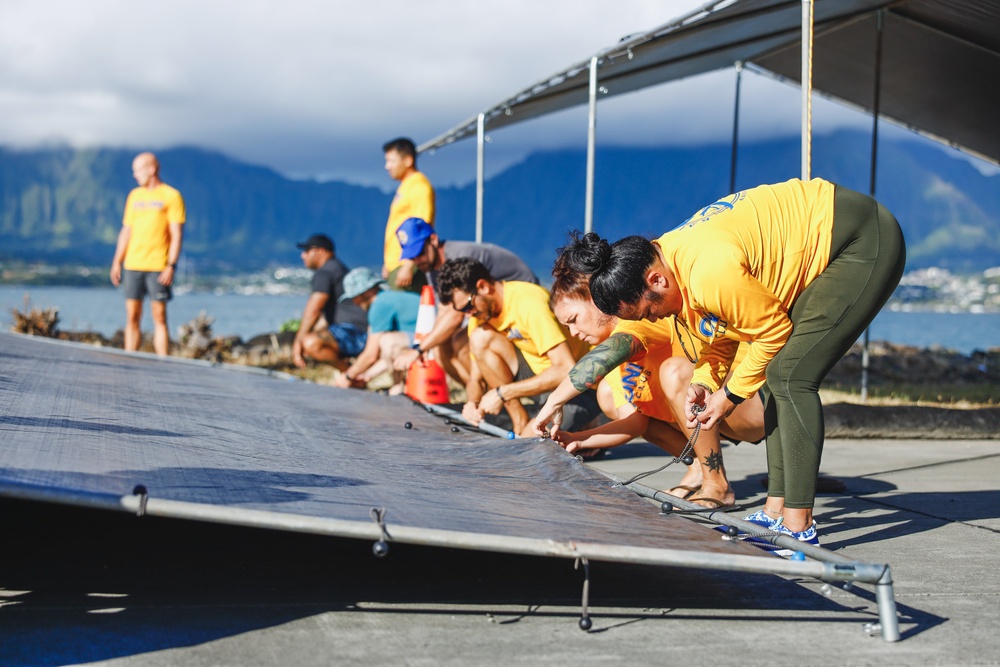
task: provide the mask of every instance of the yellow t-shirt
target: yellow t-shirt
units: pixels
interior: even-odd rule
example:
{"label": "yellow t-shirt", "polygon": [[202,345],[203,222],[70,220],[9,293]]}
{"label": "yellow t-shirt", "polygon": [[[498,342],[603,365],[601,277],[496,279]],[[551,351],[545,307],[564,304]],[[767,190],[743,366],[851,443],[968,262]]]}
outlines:
{"label": "yellow t-shirt", "polygon": [[170,241],[170,224],[183,224],[185,220],[185,206],[179,191],[162,183],[153,188],[137,187],[129,193],[125,206],[123,225],[131,227],[131,233],[125,253],[123,265],[125,269],[137,271],[163,271],[167,266]]}
{"label": "yellow t-shirt", "polygon": [[[647,352],[616,368],[606,376],[616,408],[629,404],[642,414],[669,423],[678,422],[660,383],[659,367],[673,357],[692,359],[685,351],[686,342],[682,344],[681,338],[673,327],[674,318],[666,318],[655,323],[643,322],[648,325],[655,326],[670,324],[670,334],[673,338],[669,342],[661,339],[651,340],[651,346]],[[745,343],[740,343],[732,366],[738,367],[748,353],[751,345]],[[632,326],[640,322],[627,322]]]}
{"label": "yellow t-shirt", "polygon": [[[549,307],[549,294],[546,289],[535,284],[518,281],[501,281],[504,292],[504,302],[499,316],[484,322],[502,334],[520,350],[532,371],[537,375],[549,367],[552,362],[544,355],[562,342],[567,342],[575,362],[592,349],[590,345],[570,335],[568,331],[556,318]],[[468,327],[470,333],[484,323],[476,318],[471,318]]]}
{"label": "yellow t-shirt", "polygon": [[430,225],[434,226],[435,208],[435,193],[428,179],[420,172],[413,172],[401,181],[392,201],[385,231],[384,246],[384,264],[388,272],[400,266],[402,249],[395,234],[404,221],[412,217],[421,218]]}
{"label": "yellow t-shirt", "polygon": [[656,322],[619,320],[612,333],[629,333],[644,347],[642,352],[630,358],[628,362],[612,370],[604,379],[609,384],[616,409],[629,404],[642,414],[667,422],[676,422],[675,418],[660,384],[658,370],[661,364],[673,356],[684,355],[680,339],[675,335],[673,318],[664,318]]}
{"label": "yellow t-shirt", "polygon": [[752,343],[744,361],[735,370],[727,385],[734,394],[748,398],[764,384],[766,366],[789,338],[793,326],[787,314],[800,293],[828,266],[833,224],[834,184],[818,178],[805,182],[795,179],[779,184],[762,186],[730,195],[699,211],[682,225],[655,240],[679,284],[685,306],[679,315],[686,327],[710,342],[702,349],[693,380],[718,389],[735,356],[739,340]]}

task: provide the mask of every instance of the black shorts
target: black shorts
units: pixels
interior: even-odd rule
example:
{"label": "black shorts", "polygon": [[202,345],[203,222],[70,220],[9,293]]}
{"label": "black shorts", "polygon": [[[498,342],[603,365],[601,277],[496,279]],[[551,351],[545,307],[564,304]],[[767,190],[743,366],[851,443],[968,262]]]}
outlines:
{"label": "black shorts", "polygon": [[152,301],[168,301],[172,299],[172,292],[171,287],[160,284],[157,280],[161,272],[153,271],[135,271],[124,269],[123,274],[123,282],[126,299],[142,300],[148,295]]}

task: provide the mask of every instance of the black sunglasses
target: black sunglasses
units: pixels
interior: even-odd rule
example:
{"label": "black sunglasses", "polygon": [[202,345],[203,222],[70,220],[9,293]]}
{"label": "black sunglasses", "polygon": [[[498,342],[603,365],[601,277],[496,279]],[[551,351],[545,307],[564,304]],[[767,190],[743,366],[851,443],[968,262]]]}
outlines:
{"label": "black sunglasses", "polygon": [[465,306],[457,309],[460,313],[466,314],[470,313],[473,309],[473,300],[475,295],[470,295],[469,299]]}

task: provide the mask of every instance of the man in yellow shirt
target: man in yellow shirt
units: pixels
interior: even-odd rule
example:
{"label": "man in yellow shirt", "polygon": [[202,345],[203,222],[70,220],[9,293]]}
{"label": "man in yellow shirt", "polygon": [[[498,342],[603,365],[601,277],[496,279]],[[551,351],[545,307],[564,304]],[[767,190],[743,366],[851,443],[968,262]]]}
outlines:
{"label": "man in yellow shirt", "polygon": [[[495,280],[483,264],[471,258],[458,258],[445,262],[437,277],[441,303],[469,316],[469,342],[472,361],[463,415],[470,423],[477,424],[488,414],[498,414],[502,406],[511,418],[514,432],[526,437],[533,435],[526,409],[520,399],[527,397],[535,398],[539,407],[544,401],[544,395],[556,388],[576,362],[590,350],[588,344],[569,335],[567,329],[557,321],[549,306],[549,292],[542,287],[528,282]],[[601,412],[594,392],[590,389],[569,403],[575,406],[565,419],[576,423],[567,430],[580,429]]]}
{"label": "man in yellow shirt", "polygon": [[[700,351],[684,410],[689,425],[711,429],[760,388],[764,391],[769,486],[765,508],[745,519],[808,544],[819,544],[812,512],[824,439],[823,411],[817,390],[828,371],[851,347],[891,295],[900,280],[905,264],[905,243],[898,222],[886,208],[869,197],[820,179],[766,185],[729,195],[701,209],[682,225],[653,241],[635,235],[612,244],[591,233],[565,250],[572,269],[589,274],[593,301],[603,312],[631,320],[656,320],[673,314],[683,328],[708,342]],[[748,353],[726,381],[740,341],[752,343]]]}
{"label": "man in yellow shirt", "polygon": [[384,261],[382,274],[388,281],[391,288],[420,292],[426,281],[423,273],[417,271],[413,259],[401,259],[402,250],[396,232],[404,222],[411,218],[420,218],[433,227],[435,212],[435,192],[425,175],[417,170],[416,161],[417,152],[414,143],[409,138],[398,138],[386,143],[383,147],[385,158],[385,168],[390,177],[400,182],[392,201],[384,235]]}
{"label": "man in yellow shirt", "polygon": [[128,194],[123,221],[110,271],[112,285],[124,284],[126,299],[126,320],[124,346],[127,351],[138,351],[141,335],[140,327],[144,297],[148,294],[151,300],[151,312],[154,328],[153,344],[156,355],[165,356],[169,348],[169,335],[166,313],[166,304],[172,297],[172,286],[182,245],[183,225],[185,221],[185,207],[180,192],[159,180],[159,161],[154,154],[145,151],[135,158],[132,165],[133,175],[139,185]]}

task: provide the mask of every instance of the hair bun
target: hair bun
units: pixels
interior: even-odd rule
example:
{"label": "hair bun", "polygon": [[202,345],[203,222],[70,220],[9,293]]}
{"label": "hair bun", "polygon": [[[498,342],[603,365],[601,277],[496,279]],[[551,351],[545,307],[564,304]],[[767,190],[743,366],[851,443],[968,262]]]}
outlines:
{"label": "hair bun", "polygon": [[602,270],[609,263],[611,256],[611,248],[609,243],[594,232],[590,232],[580,237],[576,231],[573,235],[573,241],[563,249],[563,254],[569,267],[574,271],[587,274],[593,274]]}
{"label": "hair bun", "polygon": [[603,239],[597,234],[593,232],[589,232],[584,237],[584,241],[590,244],[596,258],[600,263],[600,268],[604,268],[611,259],[612,251],[611,246],[607,240]]}

